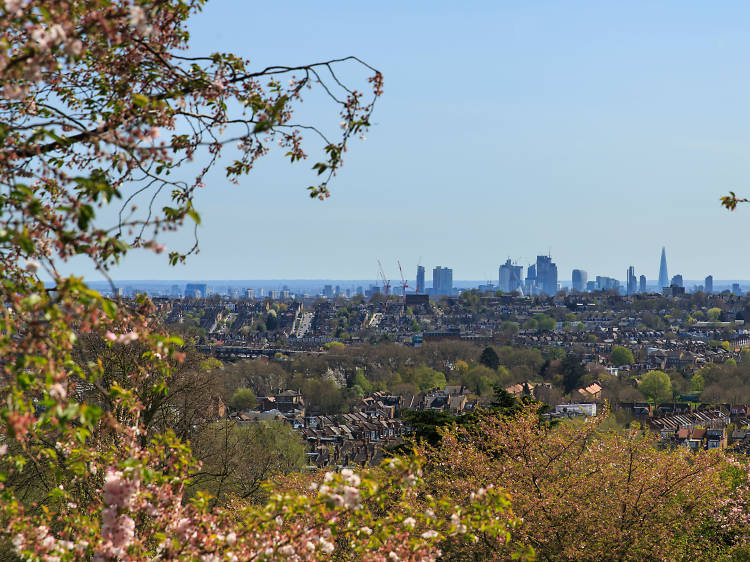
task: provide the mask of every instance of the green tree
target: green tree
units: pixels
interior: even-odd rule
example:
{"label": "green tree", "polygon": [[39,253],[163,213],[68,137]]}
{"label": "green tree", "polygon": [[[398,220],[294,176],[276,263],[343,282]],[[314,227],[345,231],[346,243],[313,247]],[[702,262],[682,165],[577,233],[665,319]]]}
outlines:
{"label": "green tree", "polygon": [[328,379],[308,379],[303,383],[301,391],[304,397],[306,405],[310,411],[314,413],[326,414],[339,413],[346,404],[345,397],[342,393],[340,388],[332,381]]}
{"label": "green tree", "polygon": [[498,375],[497,371],[483,365],[478,365],[469,369],[461,379],[462,384],[466,386],[472,392],[479,396],[483,396],[492,392],[493,388],[498,383]]}
{"label": "green tree", "polygon": [[555,346],[546,349],[544,354],[547,360],[560,360],[564,358],[566,354],[564,350],[560,347]]}
{"label": "green tree", "polygon": [[514,322],[506,321],[502,323],[502,331],[504,335],[511,337],[515,335],[519,330],[518,324]]}
{"label": "green tree", "polygon": [[703,392],[705,385],[705,379],[700,373],[696,373],[691,377],[690,382],[690,387],[692,391],[699,392]]}
{"label": "green tree", "polygon": [[242,388],[235,391],[230,401],[230,406],[236,410],[244,410],[252,408],[256,406],[257,402],[256,396],[252,390],[248,388]]}
{"label": "green tree", "polygon": [[534,317],[537,324],[537,329],[540,331],[553,331],[556,326],[556,322],[554,318],[543,314],[539,314]]}
{"label": "green tree", "polygon": [[455,361],[454,370],[457,373],[459,377],[462,377],[469,372],[469,366],[467,362],[463,360],[459,359]]}
{"label": "green tree", "polygon": [[617,366],[628,365],[634,363],[634,358],[633,354],[631,350],[625,347],[616,345],[612,349],[610,355],[610,359],[613,365]]}
{"label": "green tree", "polygon": [[[456,422],[456,417],[446,412],[406,410],[403,414],[403,419],[409,430],[409,437],[415,443],[425,441],[431,445],[437,445],[441,439],[439,429],[450,425]],[[410,452],[410,447],[407,447],[403,452]]]}
{"label": "green tree", "polygon": [[513,415],[521,411],[523,407],[522,403],[515,396],[499,386],[494,387],[494,393],[493,398],[490,404],[490,408],[494,414],[497,414],[505,416],[509,415]]}
{"label": "green tree", "polygon": [[720,308],[714,307],[708,310],[706,314],[709,320],[710,321],[715,322],[719,321],[722,312]]}
{"label": "green tree", "polygon": [[568,354],[561,362],[560,371],[563,377],[563,382],[564,392],[567,394],[579,387],[582,380],[586,373],[584,365],[578,357],[572,354]]}
{"label": "green tree", "polygon": [[445,375],[441,372],[431,368],[425,365],[421,365],[415,369],[415,373],[418,386],[422,390],[427,390],[435,388],[439,388],[441,389],[445,387],[447,383]]}
{"label": "green tree", "polygon": [[671,380],[668,374],[662,371],[654,370],[644,374],[639,383],[638,388],[647,398],[657,403],[667,401],[672,399],[672,385]]}
{"label": "green tree", "polygon": [[213,357],[209,357],[202,360],[199,365],[199,369],[202,371],[209,371],[222,368],[224,366],[222,362],[218,359]]}
{"label": "green tree", "polygon": [[193,440],[194,455],[204,463],[200,470],[192,477],[191,492],[203,491],[214,495],[214,504],[224,504],[231,496],[249,499],[255,502],[263,502],[266,497],[261,484],[275,475],[282,475],[301,470],[305,465],[305,445],[298,433],[287,424],[279,422],[262,422],[250,424],[239,424],[226,420],[209,426]]}
{"label": "green tree", "polygon": [[361,389],[365,396],[370,394],[374,391],[373,385],[367,378],[363,370],[358,368],[355,372],[352,382],[353,386],[357,386]]}
{"label": "green tree", "polygon": [[494,370],[498,368],[500,364],[499,356],[495,350],[490,346],[485,347],[480,356],[479,363],[489,368]]}
{"label": "green tree", "polygon": [[273,331],[279,328],[279,321],[277,315],[275,311],[271,310],[265,317],[265,328],[269,331]]}

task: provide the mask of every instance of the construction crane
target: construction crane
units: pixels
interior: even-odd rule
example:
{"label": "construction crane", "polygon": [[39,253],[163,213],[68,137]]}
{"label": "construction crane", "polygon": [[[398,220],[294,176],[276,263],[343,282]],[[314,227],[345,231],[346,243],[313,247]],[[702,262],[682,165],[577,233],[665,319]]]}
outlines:
{"label": "construction crane", "polygon": [[390,282],[387,278],[381,262],[378,258],[379,271],[379,275],[383,283],[383,286],[386,298],[386,300],[389,295],[390,287]]}
{"label": "construction crane", "polygon": [[408,285],[405,280],[402,268],[400,261],[396,260],[398,265],[401,278],[402,295],[403,297],[401,314],[403,315],[405,311],[406,291]]}
{"label": "construction crane", "polygon": [[381,262],[378,258],[379,271],[379,275],[382,281],[385,295],[384,306],[384,312],[387,312],[388,299],[390,291],[390,282],[387,278]]}

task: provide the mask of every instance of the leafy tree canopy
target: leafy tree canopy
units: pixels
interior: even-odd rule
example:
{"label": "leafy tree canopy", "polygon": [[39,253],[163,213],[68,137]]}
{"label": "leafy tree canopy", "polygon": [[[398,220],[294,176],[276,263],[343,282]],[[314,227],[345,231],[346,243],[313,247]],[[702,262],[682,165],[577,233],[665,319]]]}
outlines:
{"label": "leafy tree canopy", "polygon": [[670,400],[672,399],[672,385],[671,380],[668,374],[662,371],[654,370],[644,374],[639,383],[638,388],[647,398],[657,403]]}
{"label": "leafy tree canopy", "polygon": [[253,391],[248,388],[241,388],[233,393],[230,403],[231,407],[237,410],[244,410],[252,408],[257,405],[257,400]]}
{"label": "leafy tree canopy", "polygon": [[483,365],[493,370],[498,368],[500,364],[500,360],[498,355],[496,351],[490,346],[485,347],[480,356],[479,362]]}
{"label": "leafy tree canopy", "polygon": [[616,345],[612,349],[610,355],[610,359],[613,365],[618,366],[628,365],[633,364],[635,360],[633,354],[631,350],[625,347]]}

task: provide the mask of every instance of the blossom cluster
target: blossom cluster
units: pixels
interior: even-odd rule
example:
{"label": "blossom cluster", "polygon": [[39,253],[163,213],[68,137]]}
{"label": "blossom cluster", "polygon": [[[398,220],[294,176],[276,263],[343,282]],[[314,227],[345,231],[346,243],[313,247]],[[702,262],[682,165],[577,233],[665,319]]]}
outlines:
{"label": "blossom cluster", "polygon": [[336,507],[342,507],[356,509],[361,508],[361,497],[359,487],[361,483],[361,478],[349,468],[345,468],[340,471],[341,478],[340,482],[332,487],[328,484],[333,482],[335,473],[327,472],[324,477],[324,484],[319,486],[315,483],[311,486],[317,490],[321,497]]}

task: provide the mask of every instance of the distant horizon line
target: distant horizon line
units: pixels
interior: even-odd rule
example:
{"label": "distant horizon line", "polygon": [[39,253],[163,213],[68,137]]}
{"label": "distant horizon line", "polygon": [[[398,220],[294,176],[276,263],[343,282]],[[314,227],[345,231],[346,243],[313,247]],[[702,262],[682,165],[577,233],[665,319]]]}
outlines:
{"label": "distant horizon line", "polygon": [[[255,283],[260,282],[264,283],[279,282],[337,282],[360,283],[372,283],[381,284],[380,280],[372,278],[361,279],[341,278],[280,278],[236,279],[120,279],[113,279],[112,284],[131,283],[144,283],[167,284],[190,283],[222,284],[231,283]],[[454,279],[453,283],[494,283],[498,279]],[[714,278],[713,283],[750,283],[750,279],[740,279],[734,278],[722,279]],[[110,284],[108,280],[88,280],[84,279],[87,283]],[[682,283],[705,281],[705,277],[701,279],[684,278]],[[400,286],[399,280],[391,279],[391,287]],[[572,280],[558,280],[559,284],[571,284]],[[658,281],[647,281],[647,285],[658,285]],[[600,276],[619,280],[619,278],[607,276]],[[427,284],[432,281],[425,279]]]}

